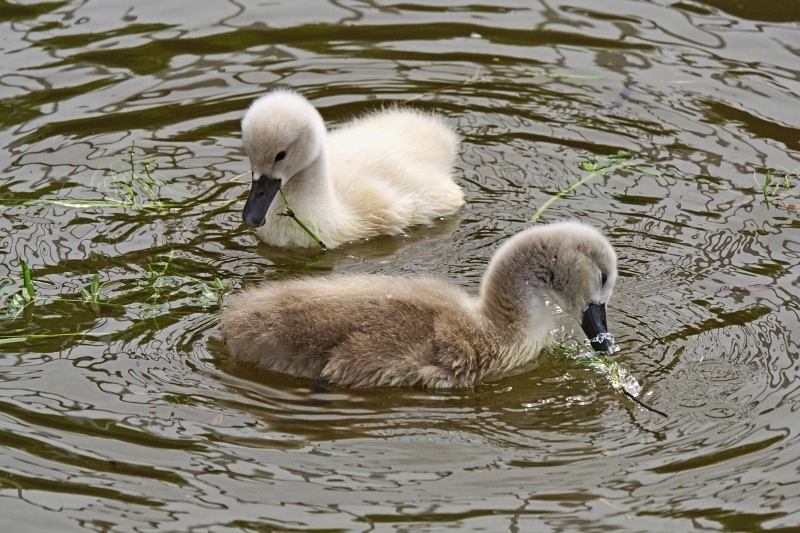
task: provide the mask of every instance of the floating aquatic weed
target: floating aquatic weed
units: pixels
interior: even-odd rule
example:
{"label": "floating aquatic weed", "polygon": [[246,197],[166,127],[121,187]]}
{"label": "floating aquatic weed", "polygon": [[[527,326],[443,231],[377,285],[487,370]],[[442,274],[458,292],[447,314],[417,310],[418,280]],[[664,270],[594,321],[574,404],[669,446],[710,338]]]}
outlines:
{"label": "floating aquatic weed", "polygon": [[556,79],[567,79],[590,80],[612,80],[613,78],[607,76],[591,75],[581,75],[557,73],[552,73],[544,71],[532,71],[528,70],[523,72],[524,75],[536,77],[538,76]]}
{"label": "floating aquatic weed", "polygon": [[[96,188],[102,188],[106,195],[107,200],[122,206],[137,210],[142,209],[156,209],[173,206],[161,201],[158,192],[164,182],[152,174],[150,166],[157,161],[158,157],[152,157],[142,160],[135,160],[135,142],[132,141],[131,146],[128,152],[129,160],[123,164],[124,168],[116,169],[118,165],[114,164],[103,174]],[[93,184],[97,181],[93,178]]]}
{"label": "floating aquatic weed", "polygon": [[[104,172],[101,183],[92,178],[92,186],[106,197],[102,200],[72,199],[36,199],[0,198],[0,207],[19,206],[58,206],[78,208],[98,208],[159,209],[197,205],[228,204],[239,200],[203,203],[193,201],[183,204],[166,203],[159,199],[160,188],[165,183],[153,174],[151,167],[158,159],[153,157],[142,160],[135,160],[135,143],[132,143],[128,153],[127,167],[118,170],[113,167]],[[218,301],[228,286],[218,278],[209,284],[190,276],[178,276],[167,274],[172,259],[171,254],[161,269],[154,269],[152,265],[148,265],[149,274],[143,282],[139,281],[135,287],[115,295],[129,297],[145,289],[148,293],[148,303],[143,312],[143,316],[159,314],[165,305],[160,302],[162,288],[173,285],[193,293],[199,290],[201,294],[196,300],[207,306]],[[50,296],[38,297],[31,281],[30,270],[26,262],[21,260],[23,287],[8,298],[4,317],[13,319],[37,300],[87,303],[96,314],[100,314],[101,294],[103,286],[112,281],[101,283],[99,274],[94,274],[88,287],[80,289],[80,299],[72,299],[61,296]],[[14,335],[0,335],[0,342],[5,343],[52,337],[90,335],[91,332],[82,331],[68,334]],[[107,298],[102,302],[103,306],[132,309],[140,307],[141,303],[111,303]],[[124,283],[119,280],[113,283]]]}
{"label": "floating aquatic weed", "polygon": [[206,282],[194,276],[183,274],[171,273],[170,269],[175,253],[170,252],[159,269],[159,263],[147,265],[149,274],[140,286],[140,290],[143,289],[149,292],[148,298],[149,302],[143,313],[143,317],[153,317],[159,315],[163,309],[169,303],[161,304],[163,290],[172,287],[174,292],[192,295],[193,302],[204,307],[221,303],[221,299],[224,293],[230,289],[230,283],[225,283],[218,277],[214,277],[212,282]]}
{"label": "floating aquatic weed", "polygon": [[[611,354],[621,349],[615,344],[613,335],[606,333],[601,334],[582,345],[574,339],[568,340],[564,343],[556,341],[555,345],[556,351],[560,352],[578,363],[589,367],[606,377],[612,387],[646,409],[662,416],[667,417],[665,413],[646,404],[636,397],[642,392],[642,387],[625,364],[612,361],[590,348],[590,342],[602,342],[606,339],[610,341],[611,347],[607,353]],[[561,328],[555,332],[565,330]]]}
{"label": "floating aquatic weed", "polygon": [[[90,303],[94,311],[99,313],[99,307],[96,306],[99,301],[101,288],[105,283],[100,284],[99,277],[96,273],[92,279],[88,288],[81,289],[80,294],[82,299],[75,299],[59,297],[45,296],[38,296],[34,287],[29,266],[25,261],[20,261],[22,274],[23,287],[17,292],[11,295],[8,300],[5,318],[15,318],[24,309],[29,305],[37,301],[50,301],[57,300],[65,302],[83,302]],[[7,342],[8,337],[0,337],[0,341]],[[39,335],[38,337],[46,337],[46,335]],[[116,305],[120,307],[125,306]]]}
{"label": "floating aquatic weed", "polygon": [[101,287],[98,274],[94,274],[92,279],[88,290],[85,288],[81,289],[81,294],[86,301],[91,302],[97,303],[99,299],[100,291],[100,287]]}
{"label": "floating aquatic weed", "polygon": [[279,184],[278,186],[278,190],[287,210],[279,216],[286,216],[291,218],[319,245],[322,250],[327,250],[327,247],[322,240],[305,225],[295,214],[292,210]]}
{"label": "floating aquatic weed", "polygon": [[642,389],[642,387],[636,379],[630,372],[626,365],[613,361],[601,367],[603,372],[605,372],[613,388],[617,390],[625,391],[634,396],[638,396]]}
{"label": "floating aquatic weed", "polygon": [[[796,170],[790,171],[783,169],[783,177],[778,177],[776,183],[772,188],[771,192],[769,192],[773,176],[778,174],[778,171],[773,171],[773,169],[766,169],[763,184],[759,184],[756,171],[753,171],[753,178],[757,186],[761,187],[761,193],[766,203],[773,203],[777,207],[786,209],[790,211],[798,211],[797,205],[786,202],[785,199],[797,199],[799,196],[791,194],[793,187],[790,181],[790,177],[798,177],[798,171],[800,171],[800,166]],[[776,198],[782,186],[785,191],[781,198]],[[770,202],[770,197],[775,199]]]}
{"label": "floating aquatic weed", "polygon": [[428,95],[435,95],[447,89],[471,85],[483,81],[484,77],[481,66],[476,68],[475,73],[464,81],[460,83],[445,85],[438,88],[418,95],[405,100],[400,103],[404,105]]}
{"label": "floating aquatic weed", "polygon": [[100,283],[98,274],[94,274],[88,290],[85,288],[81,289],[81,294],[84,300],[89,303],[93,311],[99,314],[100,311],[98,303],[99,301],[101,284]]}
{"label": "floating aquatic weed", "polygon": [[91,180],[91,187],[98,193],[103,195],[104,199],[46,198],[31,199],[8,197],[0,197],[0,208],[23,207],[37,207],[56,206],[81,209],[92,208],[128,209],[138,211],[155,211],[203,206],[223,206],[238,202],[238,198],[205,202],[194,199],[183,202],[169,202],[162,200],[159,194],[165,182],[156,175],[151,168],[159,158],[153,157],[139,160],[135,159],[135,143],[132,141],[127,160],[113,163],[106,169],[95,173]]}
{"label": "floating aquatic weed", "polygon": [[160,297],[161,289],[167,285],[171,278],[166,274],[174,257],[174,252],[170,251],[160,271],[155,270],[152,264],[148,264],[149,275],[145,281],[145,285],[150,291],[149,299],[156,303]]}
{"label": "floating aquatic weed", "polygon": [[19,291],[14,293],[9,299],[5,316],[7,318],[15,318],[24,309],[29,305],[33,303],[36,297],[36,292],[32,282],[29,265],[23,260],[20,261],[23,286]]}
{"label": "floating aquatic weed", "polygon": [[19,293],[14,293],[9,299],[7,306],[5,317],[8,318],[15,318],[30,302],[30,300],[25,300],[23,296]]}
{"label": "floating aquatic weed", "polygon": [[[222,295],[229,289],[229,285],[216,276],[212,282],[205,282],[192,276],[168,273],[175,255],[171,251],[162,263],[148,264],[148,274],[144,280],[135,280],[135,286],[112,294],[103,294],[103,286],[124,285],[124,280],[109,280],[101,283],[99,274],[94,274],[88,286],[79,291],[80,299],[61,296],[37,296],[32,282],[30,270],[26,262],[21,260],[23,287],[9,297],[7,303],[7,310],[4,317],[13,319],[37,300],[48,301],[87,303],[95,313],[101,315],[101,307],[128,309],[140,313],[140,319],[159,316],[170,303],[162,303],[162,291],[169,287],[175,287],[177,292],[194,296],[193,301],[205,307],[220,302]],[[18,333],[0,336],[0,344],[15,343],[38,339],[103,335],[109,334],[83,330],[70,333],[38,334],[28,334]],[[121,304],[112,300],[124,297],[126,302]],[[142,308],[142,293],[146,294],[146,303]],[[131,302],[130,298],[138,296],[138,301]]]}
{"label": "floating aquatic weed", "polygon": [[229,285],[224,283],[218,278],[215,277],[213,282],[209,284],[195,278],[190,278],[200,287],[201,293],[198,297],[194,300],[204,306],[211,304],[219,303],[221,297],[229,287]]}
{"label": "floating aquatic weed", "polygon": [[553,203],[560,198],[568,194],[597,176],[606,175],[617,170],[632,170],[646,175],[657,176],[667,175],[666,173],[653,170],[643,165],[629,162],[630,153],[620,149],[616,154],[608,156],[594,156],[584,161],[580,164],[580,168],[589,173],[574,184],[559,192],[551,197],[540,206],[529,220],[530,223],[535,223],[546,209]]}
{"label": "floating aquatic weed", "polygon": [[698,176],[698,179],[704,179],[710,182],[718,189],[730,193],[733,197],[723,201],[715,206],[719,210],[734,207],[751,206],[754,202],[754,194],[763,196],[764,203],[771,204],[780,209],[792,212],[800,212],[800,195],[792,181],[800,178],[800,167],[790,171],[782,167],[778,169],[765,169],[763,182],[759,181],[759,171],[753,170],[754,189],[737,189],[706,176]]}
{"label": "floating aquatic weed", "polygon": [[91,180],[91,186],[105,197],[101,200],[90,199],[56,198],[36,199],[0,198],[0,206],[10,207],[17,206],[56,206],[78,208],[122,208],[138,210],[180,207],[180,205],[161,201],[157,191],[165,183],[153,174],[150,167],[158,159],[154,157],[143,160],[134,160],[135,146],[133,141],[128,152],[129,160],[122,163],[114,163],[106,170],[96,173]]}

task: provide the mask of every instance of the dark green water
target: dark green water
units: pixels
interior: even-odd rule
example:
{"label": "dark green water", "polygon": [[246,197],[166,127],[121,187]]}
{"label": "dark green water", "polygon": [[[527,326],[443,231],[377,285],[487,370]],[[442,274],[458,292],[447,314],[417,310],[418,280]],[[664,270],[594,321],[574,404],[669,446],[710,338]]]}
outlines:
{"label": "dark green water", "polygon": [[[0,0],[0,301],[4,309],[21,290],[21,259],[30,264],[38,299],[0,324],[0,530],[16,532],[441,531],[797,531],[800,527],[800,321],[800,104],[800,2],[636,1],[379,3],[372,1],[201,2],[92,0],[21,3]],[[614,355],[644,386],[642,398],[671,415],[665,420],[630,403],[599,373],[556,354],[545,354],[539,367],[464,391],[388,390],[319,392],[306,380],[266,374],[255,381],[228,372],[216,332],[220,304],[201,290],[218,278],[234,291],[265,278],[336,271],[445,275],[473,292],[496,244],[521,229],[546,200],[588,174],[580,164],[597,159],[618,164],[543,211],[542,222],[577,217],[606,230],[620,255],[621,277],[608,319],[622,349]],[[275,85],[294,87],[312,100],[332,125],[391,101],[444,113],[464,138],[457,176],[469,199],[459,218],[397,238],[380,238],[324,254],[267,249],[239,221],[247,185],[230,180],[249,168],[239,142],[238,122],[250,101]],[[95,273],[103,283],[98,304],[82,301]],[[129,151],[133,142],[136,180],[132,181]],[[622,152],[623,160],[601,159]]]}

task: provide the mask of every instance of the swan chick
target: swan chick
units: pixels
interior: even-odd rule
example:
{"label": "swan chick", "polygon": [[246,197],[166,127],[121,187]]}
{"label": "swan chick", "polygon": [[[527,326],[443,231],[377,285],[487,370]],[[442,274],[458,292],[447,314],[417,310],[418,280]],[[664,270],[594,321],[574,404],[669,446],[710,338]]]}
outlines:
{"label": "swan chick", "polygon": [[464,191],[453,181],[453,171],[460,138],[439,116],[396,107],[392,107],[370,114],[330,131],[314,106],[299,93],[278,89],[255,100],[242,119],[242,142],[250,161],[253,178],[251,189],[242,213],[243,223],[255,228],[258,239],[275,246],[312,246],[316,243],[302,228],[287,216],[284,201],[275,198],[280,188],[294,214],[330,249],[351,240],[382,234],[400,234],[408,226],[431,223],[435,219],[456,213],[464,203]]}
{"label": "swan chick", "polygon": [[271,282],[237,295],[222,313],[220,334],[233,363],[321,380],[337,386],[360,387],[421,385],[434,388],[471,387],[484,376],[498,374],[531,361],[550,340],[555,325],[553,310],[547,306],[550,299],[580,323],[595,350],[608,351],[606,307],[617,279],[616,255],[609,241],[598,230],[578,222],[563,222],[529,228],[505,242],[494,255],[481,282],[480,294],[476,297],[442,280],[361,274]]}

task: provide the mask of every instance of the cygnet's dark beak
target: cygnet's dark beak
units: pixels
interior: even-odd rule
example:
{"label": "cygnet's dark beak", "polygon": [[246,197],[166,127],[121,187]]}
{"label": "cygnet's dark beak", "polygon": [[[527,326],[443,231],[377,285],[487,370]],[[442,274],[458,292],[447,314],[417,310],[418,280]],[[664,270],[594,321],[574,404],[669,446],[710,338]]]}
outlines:
{"label": "cygnet's dark beak", "polygon": [[257,227],[262,226],[265,222],[265,216],[269,207],[278,191],[280,180],[278,180],[266,175],[261,175],[258,179],[253,181],[252,187],[242,213],[242,217],[245,224],[250,227]]}
{"label": "cygnet's dark beak", "polygon": [[612,344],[608,338],[604,338],[600,341],[593,340],[599,335],[608,333],[606,318],[606,308],[604,303],[602,304],[590,304],[583,313],[581,326],[584,332],[591,341],[592,348],[597,351],[608,351]]}

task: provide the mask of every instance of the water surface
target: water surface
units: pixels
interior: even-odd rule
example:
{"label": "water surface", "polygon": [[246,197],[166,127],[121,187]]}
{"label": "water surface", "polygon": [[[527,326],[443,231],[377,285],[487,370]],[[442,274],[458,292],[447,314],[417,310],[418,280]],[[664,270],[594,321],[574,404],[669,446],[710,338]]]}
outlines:
{"label": "water surface", "polygon": [[[21,260],[30,264],[38,300],[0,324],[0,514],[9,531],[201,531],[795,531],[800,525],[800,444],[795,403],[800,397],[798,347],[800,158],[800,4],[795,2],[718,1],[367,2],[355,1],[208,2],[83,0],[24,3],[0,1],[0,210],[0,297],[5,307],[22,288]],[[621,349],[614,355],[643,385],[642,398],[670,414],[666,420],[627,401],[600,373],[556,353],[545,353],[537,367],[463,391],[317,389],[308,381],[269,373],[253,379],[230,372],[216,332],[220,307],[212,281],[217,277],[233,291],[265,279],[341,271],[444,275],[473,293],[496,244],[528,226],[528,220],[545,201],[587,175],[588,163],[610,168],[544,210],[541,222],[579,218],[605,230],[620,253],[621,278],[608,317]],[[239,221],[247,184],[231,179],[249,169],[238,136],[239,120],[250,101],[275,86],[292,87],[310,98],[332,126],[394,101],[443,114],[464,138],[457,174],[469,200],[459,216],[396,238],[382,237],[329,252],[275,250],[260,244]],[[102,285],[97,303],[82,301],[95,273]],[[580,339],[578,325],[565,319],[563,337]]]}

